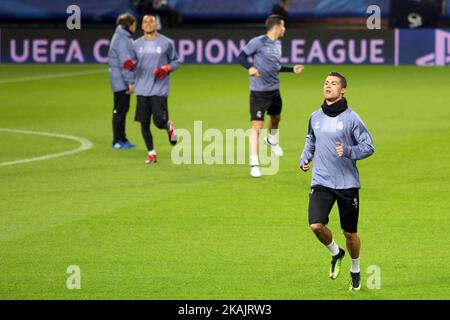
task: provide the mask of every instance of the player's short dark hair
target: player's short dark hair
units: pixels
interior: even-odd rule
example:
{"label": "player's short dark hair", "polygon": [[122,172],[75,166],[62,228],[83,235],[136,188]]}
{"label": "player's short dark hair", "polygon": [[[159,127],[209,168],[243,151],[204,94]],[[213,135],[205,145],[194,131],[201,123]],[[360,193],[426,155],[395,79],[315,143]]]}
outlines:
{"label": "player's short dark hair", "polygon": [[120,25],[123,28],[127,30],[130,30],[131,26],[135,23],[136,23],[136,18],[132,15],[129,13],[123,13],[118,16],[116,21],[116,25]]}
{"label": "player's short dark hair", "polygon": [[277,25],[281,25],[284,18],[279,15],[270,15],[266,20],[265,24],[267,32],[268,31],[270,31],[273,27]]}
{"label": "player's short dark hair", "polygon": [[338,72],[333,71],[329,73],[328,76],[333,76],[339,78],[342,86],[344,88],[348,87],[347,86],[347,81],[345,77],[341,74]]}
{"label": "player's short dark hair", "polygon": [[156,18],[157,20],[156,15],[148,13],[149,14],[145,14],[142,18],[142,23],[146,17],[153,17],[156,21]]}

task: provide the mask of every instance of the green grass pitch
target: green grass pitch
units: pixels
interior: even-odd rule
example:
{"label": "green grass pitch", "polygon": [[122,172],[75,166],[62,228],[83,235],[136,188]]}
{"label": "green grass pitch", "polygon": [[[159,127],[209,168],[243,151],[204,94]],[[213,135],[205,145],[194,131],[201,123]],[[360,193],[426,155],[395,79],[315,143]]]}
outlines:
{"label": "green grass pitch", "polygon": [[[281,74],[284,105],[280,132],[285,154],[281,159],[279,174],[257,180],[250,178],[248,165],[174,165],[170,157],[171,147],[164,132],[153,130],[159,163],[153,166],[144,165],[146,153],[138,125],[133,120],[136,100],[133,96],[126,131],[138,148],[120,151],[111,150],[111,123],[112,99],[106,66],[92,65],[15,66],[3,64],[0,68],[0,127],[71,135],[85,138],[95,143],[92,149],[66,157],[0,167],[0,299],[450,299],[450,111],[448,103],[450,80],[448,68],[434,68],[367,66],[307,66],[302,76]],[[362,292],[348,292],[350,260],[347,255],[343,263],[343,274],[334,282],[328,278],[330,255],[309,230],[307,220],[308,195],[311,176],[298,170],[297,163],[305,139],[308,117],[322,102],[322,83],[327,73],[335,69],[348,77],[348,103],[362,118],[373,136],[376,152],[371,158],[358,162],[362,182],[360,219]],[[172,77],[172,91],[169,101],[169,111],[178,128],[192,129],[194,120],[203,120],[203,128],[249,128],[248,77],[240,66],[205,66],[183,65]],[[64,139],[0,131],[0,163],[36,157],[71,150],[80,146],[77,142]],[[81,267],[81,290],[71,290],[66,288],[69,264]],[[381,269],[381,289],[369,289],[366,283],[371,275],[366,270],[373,264]],[[345,246],[335,207],[331,214],[330,226],[339,245]],[[71,76],[54,78],[59,73],[76,73]],[[86,70],[100,70],[96,73],[75,74]]]}

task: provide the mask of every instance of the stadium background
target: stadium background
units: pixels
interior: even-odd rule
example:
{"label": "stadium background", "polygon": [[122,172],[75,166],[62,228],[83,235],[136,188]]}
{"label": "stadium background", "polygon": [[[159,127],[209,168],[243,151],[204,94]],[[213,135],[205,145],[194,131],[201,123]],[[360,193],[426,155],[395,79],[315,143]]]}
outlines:
{"label": "stadium background", "polygon": [[[132,298],[155,299],[448,299],[450,295],[448,264],[450,216],[448,211],[450,114],[447,107],[450,54],[450,1],[400,1],[420,8],[424,25],[408,29],[407,6],[394,18],[391,0],[331,1],[294,0],[290,6],[283,48],[284,63],[305,63],[306,70],[301,76],[281,75],[284,106],[280,140],[286,154],[280,161],[280,173],[255,181],[250,179],[245,165],[172,165],[169,148],[162,133],[155,133],[160,163],[152,169],[143,165],[144,148],[137,125],[132,121],[135,100],[133,96],[126,131],[139,148],[120,153],[110,148],[112,96],[109,87],[106,54],[117,14],[129,11],[141,16],[133,1],[19,1],[5,0],[0,2],[0,241],[0,298],[5,299],[101,299]],[[327,276],[329,255],[308,229],[306,215],[310,175],[299,172],[296,165],[305,137],[308,115],[320,106],[322,78],[333,69],[348,76],[350,105],[361,115],[375,139],[376,155],[359,163],[363,188],[361,192],[361,219],[363,290],[357,295],[346,292],[347,274],[331,284]],[[184,64],[173,76],[170,111],[178,126],[193,131],[193,121],[203,120],[203,128],[248,128],[248,76],[234,60],[244,42],[264,32],[263,22],[276,1],[239,1],[175,0],[166,2],[178,13],[160,32],[173,37]],[[39,132],[87,138],[94,148],[70,156],[26,163],[15,162],[76,149],[80,143],[58,137],[40,136]],[[382,30],[366,30],[367,6],[376,4],[381,8]],[[67,6],[81,6],[81,30],[66,30]],[[81,290],[67,290],[68,265],[79,265],[82,273]],[[370,265],[381,267],[381,288],[372,290],[365,286]],[[330,224],[339,245],[344,245],[334,208]],[[27,130],[35,134],[25,134],[13,130]]]}

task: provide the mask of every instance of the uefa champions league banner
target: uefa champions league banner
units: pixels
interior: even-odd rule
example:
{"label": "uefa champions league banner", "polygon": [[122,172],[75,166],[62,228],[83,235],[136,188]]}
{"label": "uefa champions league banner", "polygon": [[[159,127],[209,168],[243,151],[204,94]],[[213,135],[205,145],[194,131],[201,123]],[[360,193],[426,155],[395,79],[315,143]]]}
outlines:
{"label": "uefa champions league banner", "polygon": [[87,63],[108,63],[107,55],[110,40],[114,30],[86,29],[77,30],[59,29],[8,29],[2,28],[0,31],[0,42],[1,48],[0,63],[74,63],[78,64]]}
{"label": "uefa champions league banner", "polygon": [[[361,30],[315,31],[300,29],[289,29],[283,41],[283,54],[282,63],[309,64],[399,65],[403,64],[414,65],[435,65],[444,66],[450,64],[450,30],[401,30],[369,31]],[[70,31],[63,29],[0,29],[0,42],[1,48],[0,63],[106,63],[110,39],[113,33],[113,29],[86,29]],[[179,29],[162,32],[174,40],[181,62],[187,64],[229,64],[236,63],[236,57],[249,39],[263,32],[255,29],[249,30]]]}
{"label": "uefa champions league banner", "polygon": [[[394,37],[392,32],[376,32],[370,33],[358,31],[339,31],[335,32],[319,31],[310,31],[289,29],[282,41],[283,50],[282,63],[309,64],[388,64],[393,63]],[[252,30],[223,30],[219,31],[209,30],[195,33],[191,35],[179,31],[168,34],[175,40],[181,60],[187,63],[235,63],[236,58],[249,39],[259,35],[258,31]]]}

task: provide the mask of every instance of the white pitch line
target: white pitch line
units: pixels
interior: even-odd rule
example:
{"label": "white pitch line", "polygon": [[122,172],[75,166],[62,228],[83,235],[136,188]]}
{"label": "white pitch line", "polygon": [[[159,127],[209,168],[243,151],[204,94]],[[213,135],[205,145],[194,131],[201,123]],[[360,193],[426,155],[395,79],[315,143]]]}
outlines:
{"label": "white pitch line", "polygon": [[93,147],[93,143],[87,139],[79,137],[53,133],[41,132],[22,130],[4,128],[0,128],[0,132],[16,133],[23,134],[36,135],[66,139],[76,141],[80,143],[80,147],[76,149],[58,153],[45,155],[43,156],[25,159],[7,162],[0,163],[0,167],[11,166],[11,165],[22,164],[37,161],[46,160],[59,157],[71,155],[82,152],[89,149]]}
{"label": "white pitch line", "polygon": [[73,72],[65,73],[59,73],[43,75],[32,76],[24,77],[9,79],[0,80],[0,84],[11,83],[27,81],[40,80],[59,78],[75,76],[79,76],[93,74],[104,72],[105,74],[108,70],[100,69],[102,70],[97,69],[95,70],[89,70]]}

